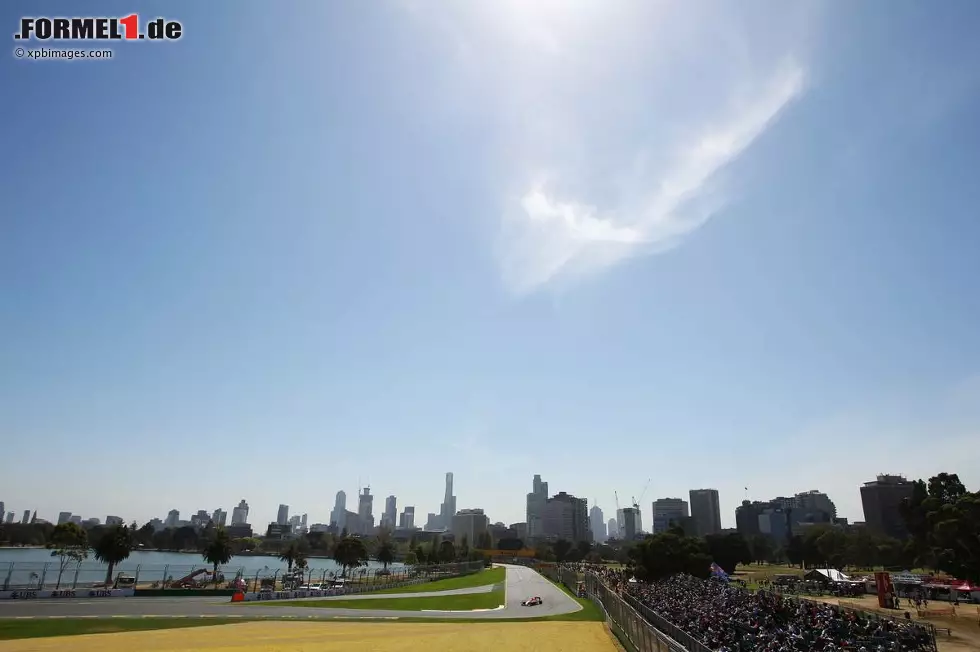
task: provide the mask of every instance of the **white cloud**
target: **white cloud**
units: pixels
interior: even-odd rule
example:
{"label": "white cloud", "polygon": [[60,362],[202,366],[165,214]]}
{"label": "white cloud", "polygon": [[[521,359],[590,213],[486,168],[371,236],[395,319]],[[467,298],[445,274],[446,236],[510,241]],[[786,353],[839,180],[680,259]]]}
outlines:
{"label": "white cloud", "polygon": [[496,249],[503,281],[515,292],[530,292],[557,279],[591,274],[634,255],[654,253],[673,247],[725,204],[725,194],[712,182],[717,172],[737,159],[804,88],[805,69],[793,57],[798,17],[767,12],[763,22],[750,26],[740,14],[669,3],[500,0],[495,3],[441,3],[437,12],[425,4],[402,0],[446,47],[451,60],[437,100],[438,109],[477,116],[496,140],[506,195]]}
{"label": "white cloud", "polygon": [[[681,150],[663,174],[646,176],[645,181],[655,188],[649,196],[636,203],[614,203],[606,210],[552,193],[540,185],[532,186],[520,200],[518,207],[505,213],[503,235],[499,251],[504,279],[517,293],[532,290],[563,274],[582,275],[600,270],[632,255],[659,252],[676,245],[682,237],[702,225],[724,202],[717,197],[705,197],[706,186],[714,174],[738,157],[764,130],[787,104],[801,93],[803,86],[803,70],[791,62],[772,77],[768,84],[749,105],[733,112],[721,126],[707,128],[689,145]],[[710,203],[698,203],[698,199],[710,199]]]}

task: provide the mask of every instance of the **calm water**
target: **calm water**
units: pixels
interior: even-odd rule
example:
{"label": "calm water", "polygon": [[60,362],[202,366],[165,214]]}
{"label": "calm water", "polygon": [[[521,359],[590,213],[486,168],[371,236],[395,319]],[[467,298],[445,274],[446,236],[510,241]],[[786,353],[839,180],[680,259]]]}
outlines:
{"label": "calm water", "polygon": [[[170,577],[179,578],[195,569],[209,567],[199,553],[148,552],[136,551],[124,562],[116,566],[115,572],[124,571],[134,575],[139,565],[139,580],[141,584]],[[28,584],[32,573],[46,573],[45,584],[52,582],[58,571],[58,559],[51,556],[51,551],[44,549],[8,549],[0,549],[0,585],[10,573],[10,584]],[[246,576],[271,575],[277,570],[286,570],[286,564],[274,556],[235,556],[223,568],[224,573],[233,575],[242,568]],[[106,566],[93,559],[91,553],[78,571],[73,564],[65,573],[64,580],[69,581],[78,574],[78,583],[101,581],[105,576]],[[340,572],[340,567],[331,559],[309,558],[308,569],[314,571],[314,578],[325,572]],[[382,568],[380,562],[370,561],[368,569]]]}

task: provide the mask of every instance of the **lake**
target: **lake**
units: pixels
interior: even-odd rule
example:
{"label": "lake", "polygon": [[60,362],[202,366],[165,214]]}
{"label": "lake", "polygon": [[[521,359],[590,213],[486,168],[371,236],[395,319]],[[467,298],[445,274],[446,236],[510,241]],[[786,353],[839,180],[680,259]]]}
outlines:
{"label": "lake", "polygon": [[[134,575],[138,574],[140,584],[172,578],[176,579],[186,575],[197,569],[210,567],[199,553],[187,553],[144,551],[134,551],[126,561],[116,566],[114,574],[121,571]],[[45,584],[50,583],[59,570],[58,559],[51,556],[51,550],[36,548],[2,548],[0,552],[0,584],[25,585],[30,583],[32,573],[36,582],[38,577],[45,576]],[[240,570],[248,577],[273,575],[277,570],[286,571],[286,564],[273,555],[234,556],[229,563],[220,568],[226,576],[233,576]],[[79,569],[72,565],[65,572],[62,582],[83,584],[101,581],[105,578],[106,566],[93,559],[91,551]],[[340,573],[340,567],[332,559],[308,558],[308,568],[316,579],[327,573]],[[371,560],[368,569],[382,568],[382,564]],[[398,568],[400,564],[392,564],[391,568]]]}

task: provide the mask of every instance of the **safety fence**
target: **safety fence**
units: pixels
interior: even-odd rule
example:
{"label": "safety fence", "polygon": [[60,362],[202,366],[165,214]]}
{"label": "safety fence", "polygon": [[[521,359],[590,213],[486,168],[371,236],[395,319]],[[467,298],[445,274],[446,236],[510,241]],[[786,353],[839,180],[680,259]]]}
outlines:
{"label": "safety fence", "polygon": [[212,566],[206,564],[188,565],[116,565],[110,578],[105,564],[87,562],[63,564],[57,562],[0,564],[0,590],[38,590],[132,588],[139,590],[185,589],[239,590],[243,591],[288,590],[310,587],[345,594],[417,584],[477,572],[486,565],[481,561],[419,566],[368,567],[321,569],[287,569],[263,567],[259,569],[236,565],[219,566],[215,574]]}

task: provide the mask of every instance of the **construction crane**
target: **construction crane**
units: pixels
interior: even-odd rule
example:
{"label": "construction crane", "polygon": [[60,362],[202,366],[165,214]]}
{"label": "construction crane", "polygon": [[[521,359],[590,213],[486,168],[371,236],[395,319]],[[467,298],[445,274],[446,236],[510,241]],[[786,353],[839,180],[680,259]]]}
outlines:
{"label": "construction crane", "polygon": [[615,505],[616,503],[617,515],[620,510],[620,505],[618,497],[618,493],[614,489]]}
{"label": "construction crane", "polygon": [[646,483],[640,495],[639,499],[633,498],[633,507],[638,511],[640,511],[640,507],[639,503],[642,501],[652,479],[653,478],[649,478]]}

